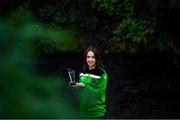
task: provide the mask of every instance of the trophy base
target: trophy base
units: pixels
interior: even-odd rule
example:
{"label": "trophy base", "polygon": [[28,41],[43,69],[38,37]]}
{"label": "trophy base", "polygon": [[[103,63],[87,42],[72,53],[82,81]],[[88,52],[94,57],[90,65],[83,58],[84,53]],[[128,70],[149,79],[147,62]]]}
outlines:
{"label": "trophy base", "polygon": [[76,85],[76,83],[74,83],[70,82],[69,85],[69,86]]}

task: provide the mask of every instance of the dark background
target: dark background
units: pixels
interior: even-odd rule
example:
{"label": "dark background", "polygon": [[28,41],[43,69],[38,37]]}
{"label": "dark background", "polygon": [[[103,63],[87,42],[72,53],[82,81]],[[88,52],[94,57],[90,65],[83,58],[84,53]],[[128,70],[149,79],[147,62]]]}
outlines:
{"label": "dark background", "polygon": [[180,118],[179,102],[180,56],[180,21],[180,0],[91,0],[1,0],[0,3],[0,99],[0,118],[77,118],[78,107],[79,101],[77,95],[78,93],[68,87],[68,83],[67,68],[71,68],[76,70],[76,77],[78,81],[78,74],[82,67],[83,53],[87,46],[92,45],[98,48],[102,56],[105,67],[109,77],[107,92],[107,102],[108,118]]}

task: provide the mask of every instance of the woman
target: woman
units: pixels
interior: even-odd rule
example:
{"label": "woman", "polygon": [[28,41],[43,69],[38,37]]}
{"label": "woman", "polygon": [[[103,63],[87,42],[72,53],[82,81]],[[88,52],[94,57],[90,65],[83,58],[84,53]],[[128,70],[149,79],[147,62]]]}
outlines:
{"label": "woman", "polygon": [[80,73],[80,81],[74,85],[72,85],[72,87],[77,88],[82,88],[80,94],[80,117],[83,118],[105,118],[106,116],[106,93],[106,89],[108,78],[107,74],[103,68],[103,65],[99,54],[96,48],[95,48],[91,46],[85,51],[84,58],[85,56],[84,62],[83,71],[84,72]]}

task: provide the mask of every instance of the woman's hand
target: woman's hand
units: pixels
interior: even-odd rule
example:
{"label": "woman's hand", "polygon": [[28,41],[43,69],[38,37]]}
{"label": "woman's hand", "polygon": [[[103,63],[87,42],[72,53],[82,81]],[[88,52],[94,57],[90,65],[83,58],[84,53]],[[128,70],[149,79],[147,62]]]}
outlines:
{"label": "woman's hand", "polygon": [[75,85],[71,85],[70,87],[77,88],[81,88],[85,87],[85,84],[83,83],[76,83]]}

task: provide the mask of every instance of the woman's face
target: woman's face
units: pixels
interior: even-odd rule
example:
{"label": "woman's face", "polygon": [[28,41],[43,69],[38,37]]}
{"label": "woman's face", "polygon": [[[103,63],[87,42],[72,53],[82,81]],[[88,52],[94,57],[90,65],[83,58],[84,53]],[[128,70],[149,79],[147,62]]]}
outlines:
{"label": "woman's face", "polygon": [[91,51],[90,50],[87,54],[86,61],[90,69],[94,69],[96,66],[96,59],[94,53]]}

